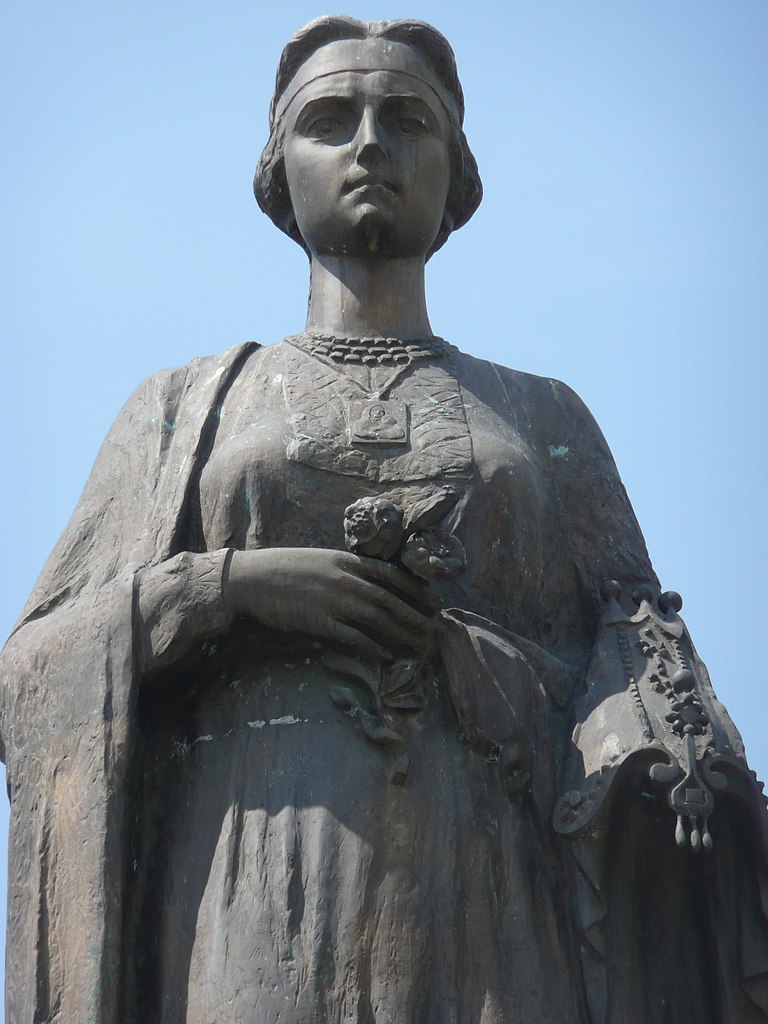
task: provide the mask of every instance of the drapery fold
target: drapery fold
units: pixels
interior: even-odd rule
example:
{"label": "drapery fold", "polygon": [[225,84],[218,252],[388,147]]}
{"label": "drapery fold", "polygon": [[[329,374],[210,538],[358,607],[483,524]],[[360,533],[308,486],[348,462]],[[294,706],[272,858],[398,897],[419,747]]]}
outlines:
{"label": "drapery fold", "polygon": [[6,1018],[14,1023],[113,1024],[118,1020],[121,968],[122,894],[128,871],[127,806],[140,639],[134,635],[134,574],[174,554],[190,485],[199,469],[199,457],[216,425],[216,409],[235,372],[254,347],[250,344],[148,378],[127,402],[103,444],[74,515],[46,565],[0,660],[0,730],[6,750],[10,808]]}
{"label": "drapery fold", "polygon": [[[203,620],[212,631],[226,631],[230,620],[220,594],[228,553],[186,551],[192,496],[215,437],[222,400],[255,346],[249,345],[149,378],[127,403],[105,441],[72,521],[50,557],[0,660],[0,729],[6,750],[11,801],[7,1015],[12,1024],[120,1024],[125,890],[132,871],[130,838],[135,709],[141,668],[160,674],[193,646]],[[499,785],[511,795],[532,793],[540,820],[548,823],[560,780],[580,748],[567,739],[569,714],[577,725],[598,710],[576,705],[593,640],[586,626],[598,620],[597,586],[604,577],[617,576],[625,583],[655,582],[633,514],[604,440],[584,406],[566,387],[465,359],[468,381],[488,403],[492,380],[500,382],[508,408],[497,414],[514,424],[535,450],[556,507],[541,532],[548,565],[563,567],[558,598],[570,614],[536,617],[529,639],[467,610],[447,611],[444,650],[450,695],[463,738],[500,767]],[[642,1024],[616,1001],[629,992],[629,980],[610,976],[623,935],[611,925],[623,912],[621,878],[611,874],[611,857],[619,854],[628,879],[633,869],[623,832],[652,835],[654,824],[633,814],[609,814],[590,851],[575,842],[573,889],[562,902],[588,938],[582,973],[594,1022]],[[750,847],[724,841],[698,922],[725,922],[717,952],[722,976],[732,979],[718,996],[737,1024],[766,1019],[765,924],[761,836]],[[762,811],[755,786],[746,781],[746,813],[722,818],[738,835],[758,833]],[[567,860],[571,841],[547,834],[546,848]],[[687,878],[677,851],[671,851],[672,879]],[[651,863],[653,846],[637,846]],[[618,527],[607,538],[604,523]]]}

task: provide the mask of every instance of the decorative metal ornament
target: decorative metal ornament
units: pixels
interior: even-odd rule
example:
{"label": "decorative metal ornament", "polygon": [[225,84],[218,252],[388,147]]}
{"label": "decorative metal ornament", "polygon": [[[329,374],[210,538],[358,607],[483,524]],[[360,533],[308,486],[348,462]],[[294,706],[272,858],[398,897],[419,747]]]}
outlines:
{"label": "decorative metal ornament", "polygon": [[286,439],[287,459],[328,471],[384,483],[446,478],[446,482],[469,477],[472,465],[472,445],[461,389],[455,374],[453,345],[440,341],[441,356],[436,359],[414,359],[406,363],[364,366],[334,359],[313,347],[308,334],[287,338],[288,348],[295,350],[286,361],[280,379],[294,434]]}
{"label": "decorative metal ornament", "polygon": [[408,407],[403,401],[376,399],[354,401],[349,403],[349,444],[408,444]]}
{"label": "decorative metal ornament", "polygon": [[555,805],[554,826],[559,833],[578,837],[610,806],[617,780],[634,763],[646,764],[647,778],[665,788],[666,801],[675,815],[674,833],[677,844],[696,852],[713,850],[708,820],[715,807],[715,792],[737,786],[748,772],[741,738],[714,694],[705,666],[698,658],[681,616],[682,599],[676,592],[666,592],[656,600],[650,587],[640,585],[631,593],[632,613],[622,606],[622,587],[615,581],[607,581],[600,587],[604,608],[595,651],[573,738],[581,756],[574,761],[570,789]]}

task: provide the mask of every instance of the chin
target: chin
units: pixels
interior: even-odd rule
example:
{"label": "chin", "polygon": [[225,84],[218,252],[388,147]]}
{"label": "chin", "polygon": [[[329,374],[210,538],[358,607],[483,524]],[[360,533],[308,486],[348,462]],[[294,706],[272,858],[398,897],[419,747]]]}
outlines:
{"label": "chin", "polygon": [[411,231],[405,238],[390,211],[381,209],[378,204],[365,203],[356,206],[354,218],[348,220],[343,230],[334,232],[332,237],[317,233],[306,242],[308,247],[314,255],[338,258],[371,259],[376,260],[389,259],[424,258],[433,239],[425,236],[415,240]]}
{"label": "chin", "polygon": [[357,209],[353,223],[348,223],[344,232],[337,232],[334,238],[328,239],[315,246],[310,245],[310,249],[320,255],[327,255],[335,257],[366,258],[397,258],[403,254],[398,251],[400,247],[391,217],[377,207],[370,204]]}

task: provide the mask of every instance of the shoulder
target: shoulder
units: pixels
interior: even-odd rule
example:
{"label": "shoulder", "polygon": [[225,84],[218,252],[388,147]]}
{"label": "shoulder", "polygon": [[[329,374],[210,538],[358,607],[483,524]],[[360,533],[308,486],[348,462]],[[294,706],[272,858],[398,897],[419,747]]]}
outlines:
{"label": "shoulder", "polygon": [[181,366],[161,369],[144,378],[129,396],[116,418],[111,434],[120,433],[122,428],[135,428],[138,422],[153,423],[156,415],[179,408],[182,402],[198,404],[197,399],[210,393],[215,394],[240,370],[249,356],[258,351],[263,351],[258,343],[250,341],[232,347],[219,354],[195,358]]}
{"label": "shoulder", "polygon": [[154,392],[171,391],[180,388],[189,388],[216,381],[230,372],[239,368],[248,357],[258,351],[264,351],[258,342],[248,341],[231,347],[222,353],[194,358],[187,364],[176,367],[162,369],[151,374],[142,381],[134,391],[129,401],[133,398]]}
{"label": "shoulder", "polygon": [[547,451],[571,450],[591,445],[607,450],[604,438],[587,406],[572,388],[560,380],[517,370],[463,353],[457,353],[455,366],[462,381],[477,393],[497,394],[496,403],[503,402],[506,406],[507,415],[540,447]]}
{"label": "shoulder", "polygon": [[555,419],[566,421],[592,419],[591,415],[584,402],[570,386],[557,378],[542,376],[493,363],[487,363],[493,373],[501,379],[510,393],[518,400],[529,404],[539,412]]}

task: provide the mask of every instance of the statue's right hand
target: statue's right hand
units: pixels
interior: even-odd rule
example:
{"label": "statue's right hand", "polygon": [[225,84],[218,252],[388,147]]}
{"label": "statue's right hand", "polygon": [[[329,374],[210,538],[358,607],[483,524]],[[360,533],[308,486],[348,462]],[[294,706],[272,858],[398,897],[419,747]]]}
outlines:
{"label": "statue's right hand", "polygon": [[235,616],[247,616],[268,627],[283,631],[304,633],[348,645],[374,656],[389,659],[404,651],[422,650],[435,631],[434,607],[424,586],[408,573],[386,562],[337,550],[313,548],[271,548],[249,551],[235,551],[232,557],[225,596]]}

